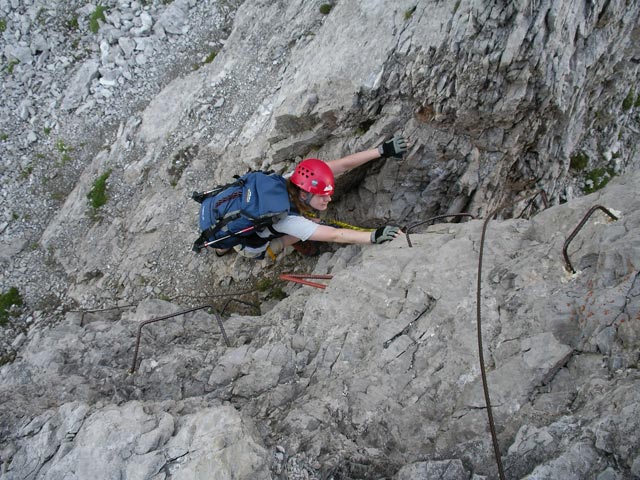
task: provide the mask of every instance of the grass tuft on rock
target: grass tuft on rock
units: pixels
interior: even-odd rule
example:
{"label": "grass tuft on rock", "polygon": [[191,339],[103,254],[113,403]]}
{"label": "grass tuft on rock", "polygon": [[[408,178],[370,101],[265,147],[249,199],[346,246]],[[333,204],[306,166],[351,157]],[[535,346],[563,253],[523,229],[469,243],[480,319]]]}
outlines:
{"label": "grass tuft on rock", "polygon": [[91,189],[87,195],[90,204],[94,211],[100,208],[106,204],[108,199],[106,188],[106,183],[112,171],[111,168],[97,178],[94,182]]}
{"label": "grass tuft on rock", "polygon": [[105,18],[104,13],[107,9],[107,7],[99,4],[89,18],[89,27],[91,32],[95,34],[99,31],[100,26],[99,21],[106,22]]}
{"label": "grass tuft on rock", "polygon": [[23,305],[23,301],[16,287],[11,287],[8,291],[0,295],[0,326],[5,326],[9,318],[12,314],[13,307],[20,307]]}

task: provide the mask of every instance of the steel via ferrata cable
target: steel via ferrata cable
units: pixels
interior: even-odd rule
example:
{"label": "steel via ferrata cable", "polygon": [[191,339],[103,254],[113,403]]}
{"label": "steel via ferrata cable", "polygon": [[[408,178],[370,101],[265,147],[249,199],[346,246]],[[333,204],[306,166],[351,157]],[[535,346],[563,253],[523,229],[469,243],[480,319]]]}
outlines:
{"label": "steel via ferrata cable", "polygon": [[[484,359],[482,332],[481,307],[482,307],[481,298],[482,270],[483,258],[487,227],[491,219],[495,217],[499,212],[506,208],[527,200],[531,201],[542,192],[538,190],[536,193],[527,197],[519,199],[509,203],[504,203],[498,207],[488,215],[483,224],[482,232],[480,242],[477,277],[476,307],[477,325],[477,336],[479,360],[483,389],[487,411],[488,420],[494,453],[500,480],[505,480],[505,476],[504,471],[499,444],[497,437],[492,409]],[[544,197],[546,201],[546,195]]]}

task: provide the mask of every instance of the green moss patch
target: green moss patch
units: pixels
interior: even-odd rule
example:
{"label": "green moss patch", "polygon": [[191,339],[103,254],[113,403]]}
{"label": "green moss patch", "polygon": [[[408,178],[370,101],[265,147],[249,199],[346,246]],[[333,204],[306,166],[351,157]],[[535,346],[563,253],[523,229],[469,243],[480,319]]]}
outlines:
{"label": "green moss patch", "polygon": [[94,182],[91,189],[87,195],[87,197],[92,208],[96,210],[100,208],[106,204],[108,198],[106,190],[107,186],[106,183],[112,171],[109,169],[104,173],[97,178]]}
{"label": "green moss patch", "polygon": [[409,20],[413,15],[417,7],[415,6],[412,7],[405,11],[404,15],[404,19],[407,20]]}
{"label": "green moss patch", "polygon": [[570,169],[577,171],[582,171],[586,168],[588,164],[589,158],[587,154],[583,152],[578,152],[570,157]]}
{"label": "green moss patch", "polygon": [[100,26],[99,21],[106,22],[105,18],[104,13],[107,9],[107,7],[102,5],[98,5],[93,13],[89,16],[89,27],[91,32],[95,34],[99,31]]}
{"label": "green moss patch", "polygon": [[600,167],[602,168],[597,168],[587,173],[585,177],[585,182],[584,193],[589,194],[599,190],[605,187],[610,180],[616,175],[613,169],[608,167]]}
{"label": "green moss patch", "polygon": [[626,112],[627,111],[631,109],[634,105],[635,101],[635,93],[634,88],[631,88],[622,103],[622,110]]}
{"label": "green moss patch", "polygon": [[23,305],[23,301],[16,287],[11,287],[8,291],[0,295],[0,326],[5,326],[10,316],[14,315],[15,311],[14,307],[20,307]]}

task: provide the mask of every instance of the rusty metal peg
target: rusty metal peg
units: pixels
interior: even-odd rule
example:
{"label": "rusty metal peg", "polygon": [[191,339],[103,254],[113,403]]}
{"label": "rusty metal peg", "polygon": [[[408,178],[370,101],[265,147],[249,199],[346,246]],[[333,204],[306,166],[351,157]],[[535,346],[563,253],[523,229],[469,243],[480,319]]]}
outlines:
{"label": "rusty metal peg", "polygon": [[279,277],[281,280],[288,281],[314,287],[316,288],[325,289],[327,285],[321,283],[308,281],[307,279],[324,279],[329,280],[333,278],[333,275],[304,274],[283,273]]}
{"label": "rusty metal peg", "polygon": [[403,230],[405,231],[407,242],[409,247],[413,247],[410,238],[410,231],[416,227],[417,227],[430,222],[445,218],[456,217],[468,217],[472,219],[477,218],[473,215],[468,213],[460,213],[458,214],[449,214],[436,216],[423,221],[418,222],[410,225],[405,226]]}
{"label": "rusty metal peg", "polygon": [[218,324],[226,345],[230,347],[230,343],[223,326],[220,316],[216,313],[214,308],[210,304],[198,307],[189,309],[172,314],[147,320],[141,322],[138,328],[137,338],[134,351],[132,366],[128,373],[133,374],[135,372],[138,354],[140,345],[142,329],[145,325],[161,321],[200,310],[207,309],[207,308],[213,310],[213,314]]}
{"label": "rusty metal peg", "polygon": [[614,220],[618,220],[618,217],[606,208],[600,205],[595,205],[587,212],[581,221],[575,228],[566,240],[563,247],[563,255],[566,267],[573,274],[577,273],[576,272],[572,265],[567,251],[570,243],[584,226],[589,218],[596,210],[600,210],[607,214],[610,218]]}

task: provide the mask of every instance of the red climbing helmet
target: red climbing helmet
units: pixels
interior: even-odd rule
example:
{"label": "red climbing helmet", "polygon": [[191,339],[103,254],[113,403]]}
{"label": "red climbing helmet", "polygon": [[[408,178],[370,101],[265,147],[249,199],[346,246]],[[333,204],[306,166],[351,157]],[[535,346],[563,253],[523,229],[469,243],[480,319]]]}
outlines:
{"label": "red climbing helmet", "polygon": [[306,159],[296,166],[294,172],[290,178],[291,182],[303,190],[312,194],[324,196],[333,194],[334,188],[334,176],[332,171],[328,165],[322,160],[312,158]]}

